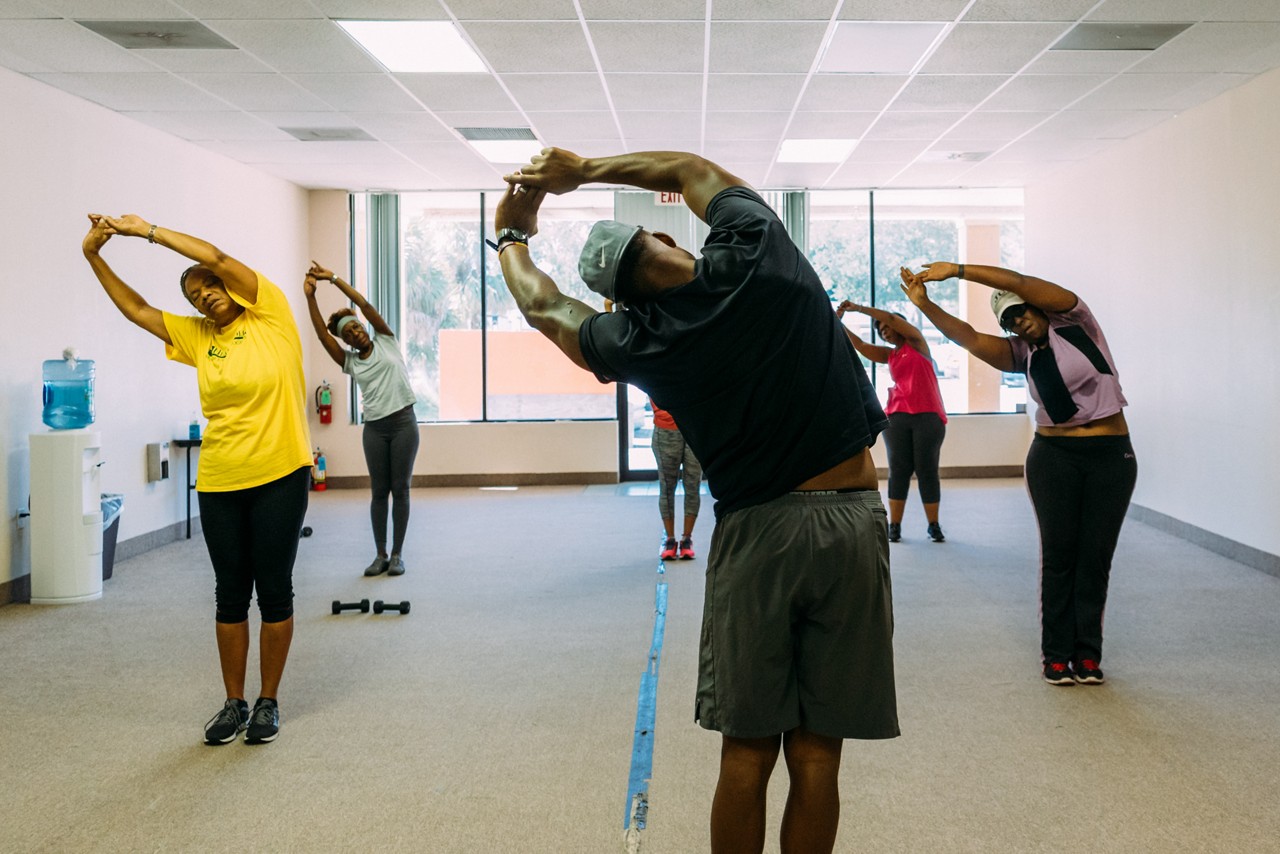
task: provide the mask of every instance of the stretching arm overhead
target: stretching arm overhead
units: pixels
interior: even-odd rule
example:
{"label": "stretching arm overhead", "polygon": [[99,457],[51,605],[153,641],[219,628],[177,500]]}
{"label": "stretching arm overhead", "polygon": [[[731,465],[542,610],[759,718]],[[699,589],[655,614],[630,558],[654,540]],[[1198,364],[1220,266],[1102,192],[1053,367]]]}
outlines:
{"label": "stretching arm overhead", "polygon": [[704,221],[707,206],[717,193],[731,186],[748,186],[745,182],[705,158],[686,152],[652,151],[597,158],[585,158],[563,149],[546,148],[525,167],[504,177],[509,184],[519,184],[557,194],[569,192],[587,183],[623,184],[657,192],[680,192],[690,210]]}
{"label": "stretching arm overhead", "polygon": [[945,336],[996,369],[1007,372],[1017,371],[1012,348],[1007,338],[978,332],[970,324],[951,315],[930,299],[924,281],[923,274],[914,274],[905,268],[900,268],[903,292]]}
{"label": "stretching arm overhead", "polygon": [[1065,312],[1074,309],[1079,299],[1075,293],[1052,282],[1004,268],[982,265],[960,264],[953,262],[933,262],[925,264],[920,276],[922,282],[937,281],[955,277],[997,289],[1010,291],[1032,305],[1046,311]]}
{"label": "stretching arm overhead", "polygon": [[161,311],[153,307],[117,275],[100,255],[100,250],[110,239],[113,233],[101,217],[90,215],[91,227],[82,242],[82,250],[95,275],[112,301],[127,319],[169,345],[172,343]]}

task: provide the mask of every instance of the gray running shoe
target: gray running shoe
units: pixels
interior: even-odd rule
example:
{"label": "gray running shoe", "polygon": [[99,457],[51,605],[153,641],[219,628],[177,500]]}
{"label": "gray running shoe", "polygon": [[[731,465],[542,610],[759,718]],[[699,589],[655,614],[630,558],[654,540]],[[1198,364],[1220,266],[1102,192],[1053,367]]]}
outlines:
{"label": "gray running shoe", "polygon": [[367,577],[371,577],[379,575],[388,570],[389,563],[387,559],[382,557],[375,557],[372,563],[364,570],[363,575]]}
{"label": "gray running shoe", "polygon": [[387,569],[388,576],[399,576],[405,574],[406,567],[402,559],[399,555],[391,555]]}
{"label": "gray running shoe", "polygon": [[245,729],[248,723],[249,709],[247,702],[242,699],[227,699],[223,707],[205,726],[205,743],[211,745],[225,744],[235,740],[239,733]]}
{"label": "gray running shoe", "polygon": [[275,699],[269,698],[259,698],[256,702],[250,716],[245,738],[246,744],[266,743],[275,740],[279,733],[280,719],[278,705]]}

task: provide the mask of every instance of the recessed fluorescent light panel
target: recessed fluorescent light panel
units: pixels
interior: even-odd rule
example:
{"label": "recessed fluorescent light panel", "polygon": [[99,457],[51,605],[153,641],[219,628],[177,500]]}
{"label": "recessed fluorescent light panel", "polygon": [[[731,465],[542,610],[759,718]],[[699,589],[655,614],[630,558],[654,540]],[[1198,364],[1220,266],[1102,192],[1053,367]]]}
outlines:
{"label": "recessed fluorescent light panel", "polygon": [[1077,24],[1052,46],[1050,50],[1084,50],[1093,51],[1116,50],[1155,50],[1190,27],[1192,23],[1126,23],[1099,22]]}
{"label": "recessed fluorescent light panel", "polygon": [[[946,25],[941,23],[838,22],[817,70],[822,73],[868,73],[902,74],[910,72],[941,35]],[[841,109],[838,105],[832,104],[831,109]]]}
{"label": "recessed fluorescent light panel", "polygon": [[505,164],[525,164],[535,155],[540,153],[543,147],[541,142],[534,140],[475,140],[468,143],[490,163]]}
{"label": "recessed fluorescent light panel", "polygon": [[778,163],[839,163],[844,161],[852,151],[858,140],[854,139],[785,139],[777,159]]}
{"label": "recessed fluorescent light panel", "polygon": [[488,70],[479,56],[450,21],[337,21],[338,25],[391,72],[459,73],[464,72],[484,72]]}

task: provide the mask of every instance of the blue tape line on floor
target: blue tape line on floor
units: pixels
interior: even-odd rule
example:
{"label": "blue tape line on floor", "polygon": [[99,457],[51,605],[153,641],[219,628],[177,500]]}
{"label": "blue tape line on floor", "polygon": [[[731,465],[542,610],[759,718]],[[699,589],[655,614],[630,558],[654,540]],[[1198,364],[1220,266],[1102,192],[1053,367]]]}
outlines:
{"label": "blue tape line on floor", "polygon": [[[647,821],[648,797],[648,785],[652,775],[652,763],[656,709],[656,697],[667,606],[667,584],[660,580],[655,587],[655,614],[652,639],[646,670],[640,679],[632,757],[624,821],[624,831],[644,831]],[[665,567],[659,563],[659,574],[665,573]]]}

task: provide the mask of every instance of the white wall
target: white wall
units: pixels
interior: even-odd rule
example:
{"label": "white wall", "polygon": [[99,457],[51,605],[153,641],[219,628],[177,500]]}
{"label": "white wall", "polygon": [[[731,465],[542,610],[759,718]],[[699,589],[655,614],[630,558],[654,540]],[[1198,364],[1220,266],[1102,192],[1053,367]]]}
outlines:
{"label": "white wall", "polygon": [[1274,437],[1280,421],[1280,359],[1274,339],[1280,319],[1280,169],[1275,152],[1280,133],[1280,72],[1272,72],[1029,189],[1026,196],[1027,264],[1030,271],[1078,291],[1098,315],[1119,366],[1140,470],[1134,502],[1226,538],[1280,555],[1280,444]]}
{"label": "white wall", "polygon": [[[102,432],[102,489],[126,495],[119,536],[123,539],[158,530],[185,518],[180,455],[175,454],[171,480],[146,485],[144,445],[186,435],[187,422],[198,405],[194,370],[165,359],[162,343],[126,321],[109,301],[81,254],[80,245],[88,226],[86,212],[135,213],[159,224],[202,236],[283,285],[297,278],[307,262],[307,192],[22,76],[0,68],[0,182],[6,202],[0,206],[6,321],[0,348],[6,370],[0,376],[0,480],[7,485],[0,493],[0,584],[22,574],[15,517],[28,498],[28,434],[46,429],[40,420],[41,362],[70,345],[97,362],[96,428]],[[178,274],[190,263],[173,253],[135,238],[115,238],[102,252],[118,273],[155,306],[176,312],[191,310],[179,292]]]}

